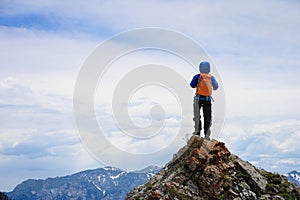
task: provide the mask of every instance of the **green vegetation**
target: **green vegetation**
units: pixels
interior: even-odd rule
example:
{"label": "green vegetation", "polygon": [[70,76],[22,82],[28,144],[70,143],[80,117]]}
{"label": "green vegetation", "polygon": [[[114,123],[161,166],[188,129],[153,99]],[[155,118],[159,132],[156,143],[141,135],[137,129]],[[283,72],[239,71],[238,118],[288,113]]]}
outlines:
{"label": "green vegetation", "polygon": [[233,162],[236,160],[236,156],[232,154],[229,156],[229,160]]}
{"label": "green vegetation", "polygon": [[279,192],[277,188],[277,185],[276,185],[272,183],[268,183],[266,186],[266,192],[269,194],[274,195],[278,193]]}
{"label": "green vegetation", "polygon": [[291,184],[293,183],[291,183],[287,181],[284,182],[280,184],[280,188],[288,188],[293,185]]}
{"label": "green vegetation", "polygon": [[242,171],[238,171],[236,175],[235,174],[235,178],[236,180],[243,179],[244,179],[244,180],[248,178],[248,176],[244,173]]}
{"label": "green vegetation", "polygon": [[216,199],[217,200],[225,200],[225,194],[221,194],[215,197]]}
{"label": "green vegetation", "polygon": [[151,182],[147,182],[145,186],[146,186],[146,189],[147,191],[152,189],[153,185],[152,186]]}
{"label": "green vegetation", "polygon": [[181,200],[188,200],[190,199],[189,196],[185,195],[186,194],[181,193],[176,189],[178,188],[172,187],[166,187],[166,189],[168,193],[171,198],[172,199],[176,198],[175,197]]}
{"label": "green vegetation", "polygon": [[224,192],[223,190],[222,193],[216,196],[215,197],[216,200],[224,200],[229,198],[227,198],[228,196],[228,191],[232,188],[233,184],[233,179],[228,175],[223,174],[221,178],[221,179],[223,183]]}
{"label": "green vegetation", "polygon": [[282,179],[281,180],[281,176],[279,174],[275,173],[274,173],[263,171],[262,175],[266,177],[268,179],[268,183],[269,182],[276,184],[280,184]]}
{"label": "green vegetation", "polygon": [[292,200],[293,198],[291,194],[292,190],[291,188],[292,184],[285,179],[281,177],[281,175],[274,173],[263,171],[262,174],[267,178],[269,183],[266,186],[266,193],[268,194],[275,195],[279,195],[285,199],[288,200]]}
{"label": "green vegetation", "polygon": [[229,190],[232,186],[233,185],[232,178],[231,177],[227,175],[223,175],[222,178],[223,182],[223,186],[225,190]]}
{"label": "green vegetation", "polygon": [[282,193],[278,194],[286,200],[293,200],[294,199],[290,194],[284,193]]}

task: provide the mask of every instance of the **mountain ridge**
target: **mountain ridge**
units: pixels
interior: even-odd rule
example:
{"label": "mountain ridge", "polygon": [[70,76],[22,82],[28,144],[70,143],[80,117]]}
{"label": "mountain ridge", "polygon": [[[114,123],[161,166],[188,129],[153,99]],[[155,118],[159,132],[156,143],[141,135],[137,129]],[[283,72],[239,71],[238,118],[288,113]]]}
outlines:
{"label": "mountain ridge", "polygon": [[113,167],[106,167],[86,170],[69,175],[60,177],[41,179],[29,179],[24,181],[15,187],[13,191],[5,194],[15,200],[33,200],[68,199],[104,199],[108,200],[113,199],[124,199],[129,190],[136,186],[144,183],[156,173],[160,168],[156,166],[150,166],[138,171],[129,172]]}

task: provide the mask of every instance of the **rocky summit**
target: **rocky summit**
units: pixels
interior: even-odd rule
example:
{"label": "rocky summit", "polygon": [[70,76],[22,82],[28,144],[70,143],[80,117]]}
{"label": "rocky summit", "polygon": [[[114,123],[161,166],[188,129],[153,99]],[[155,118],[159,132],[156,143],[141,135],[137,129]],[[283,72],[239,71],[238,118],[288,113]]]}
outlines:
{"label": "rocky summit", "polygon": [[241,159],[237,156],[230,153],[224,143],[216,140],[209,140],[192,136],[186,146],[182,147],[174,156],[172,160],[145,184],[135,188],[128,193],[126,199],[129,200],[145,199],[152,200],[178,200],[189,199],[201,200],[214,199],[239,200],[258,199],[271,200],[276,199],[280,200],[289,199],[300,199],[300,194],[299,190],[294,183],[290,183],[285,176],[268,172],[257,168],[248,162]]}

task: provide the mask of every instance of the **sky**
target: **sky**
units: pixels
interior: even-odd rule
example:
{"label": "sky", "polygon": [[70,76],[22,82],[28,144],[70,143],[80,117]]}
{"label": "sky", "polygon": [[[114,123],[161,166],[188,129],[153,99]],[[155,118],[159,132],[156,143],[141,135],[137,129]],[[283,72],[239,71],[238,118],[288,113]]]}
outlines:
{"label": "sky", "polygon": [[[95,140],[88,127],[86,132],[81,130],[76,117],[76,94],[78,80],[88,62],[93,63],[93,53],[98,57],[110,55],[108,51],[100,56],[97,50],[107,44],[113,46],[111,54],[132,42],[138,43],[138,37],[132,41],[122,40],[122,34],[132,30],[143,30],[148,27],[155,27],[191,39],[202,47],[213,63],[213,72],[220,84],[220,90],[215,92],[216,101],[213,105],[215,130],[218,134],[218,140],[224,141],[231,152],[261,168],[274,172],[285,173],[295,170],[300,170],[300,114],[299,61],[300,49],[300,3],[294,0],[282,1],[242,1],[232,0],[224,2],[218,1],[165,1],[161,0],[149,1],[90,1],[26,0],[1,0],[0,5],[0,112],[0,191],[10,191],[22,181],[31,178],[40,179],[68,175],[82,170],[102,167],[106,164],[128,170],[137,170],[149,164],[162,165],[170,160],[172,156],[185,142],[185,134],[193,131],[192,115],[191,111],[193,90],[188,85],[193,76],[197,73],[197,64],[192,67],[180,57],[163,50],[144,49],[125,54],[113,61],[102,76],[96,73],[91,75],[98,76],[94,97],[90,102],[95,102],[95,115],[106,143]],[[127,79],[139,77],[143,76],[141,85],[131,86],[133,90],[124,94],[130,99],[125,107],[111,106],[110,103],[123,98],[115,98],[113,91],[120,88],[117,92],[127,91],[131,82]],[[157,65],[163,66],[157,78],[161,81],[173,81],[170,85],[154,84],[144,85]],[[145,41],[153,42],[161,40],[161,44],[166,44],[167,36],[149,34]],[[144,128],[151,125],[145,132],[129,132],[129,126]],[[127,135],[116,127],[116,119],[120,125],[128,126]],[[127,113],[122,108],[128,109],[128,116],[120,120],[121,112]],[[147,161],[141,159],[133,155],[147,155]],[[163,129],[155,130],[161,126],[160,121],[164,121]],[[114,107],[118,111],[114,117],[113,112]],[[186,100],[181,100],[185,93]],[[102,152],[109,145],[107,152]],[[87,116],[86,124],[90,123]]]}

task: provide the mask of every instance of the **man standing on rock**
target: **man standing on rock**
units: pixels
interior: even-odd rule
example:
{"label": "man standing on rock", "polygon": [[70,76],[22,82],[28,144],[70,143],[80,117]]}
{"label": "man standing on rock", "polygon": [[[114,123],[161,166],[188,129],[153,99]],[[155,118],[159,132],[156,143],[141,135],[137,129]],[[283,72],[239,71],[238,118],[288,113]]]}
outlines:
{"label": "man standing on rock", "polygon": [[204,123],[204,132],[205,138],[209,140],[210,138],[211,131],[210,130],[212,118],[212,106],[211,101],[213,100],[211,96],[212,94],[212,90],[217,90],[218,88],[218,83],[214,76],[213,77],[210,73],[210,63],[206,61],[202,61],[199,66],[200,74],[196,74],[193,78],[190,84],[191,88],[196,88],[196,92],[195,94],[193,108],[194,106],[194,117],[193,119],[195,123],[194,129],[195,127],[194,135],[200,136],[202,127],[201,122],[201,117],[200,112],[202,106],[203,111]]}

